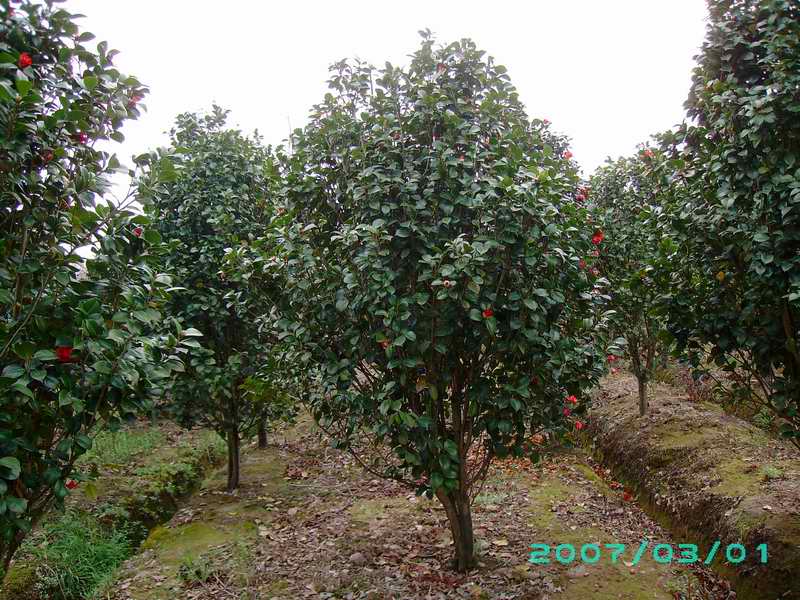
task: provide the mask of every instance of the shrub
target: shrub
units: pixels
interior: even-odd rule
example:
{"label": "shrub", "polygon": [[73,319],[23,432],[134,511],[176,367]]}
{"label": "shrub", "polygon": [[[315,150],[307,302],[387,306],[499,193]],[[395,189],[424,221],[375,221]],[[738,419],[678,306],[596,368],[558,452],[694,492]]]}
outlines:
{"label": "shrub", "polygon": [[271,415],[266,408],[271,399],[267,385],[271,380],[257,381],[268,357],[269,345],[252,322],[264,307],[264,298],[253,296],[246,282],[229,276],[225,270],[227,248],[252,241],[273,210],[267,192],[272,171],[269,149],[263,147],[259,137],[249,138],[225,126],[228,113],[215,105],[210,114],[203,116],[188,113],[179,116],[171,135],[171,146],[160,158],[169,157],[176,171],[172,180],[148,194],[148,211],[159,232],[171,245],[172,251],[167,261],[168,268],[179,278],[185,289],[173,295],[168,309],[179,321],[203,331],[205,349],[197,341],[188,364],[188,376],[175,384],[171,391],[178,420],[187,427],[199,423],[212,427],[227,440],[228,447],[228,489],[232,491],[239,486],[240,442],[242,434],[251,432],[259,422]]}
{"label": "shrub", "polygon": [[637,156],[611,161],[597,170],[591,180],[591,197],[596,208],[598,221],[607,237],[596,258],[584,262],[586,269],[597,271],[609,284],[610,308],[614,310],[613,331],[625,342],[613,348],[608,360],[615,360],[618,352],[628,358],[631,370],[637,379],[639,398],[639,414],[643,416],[647,410],[647,385],[655,374],[659,354],[663,356],[665,350],[663,342],[664,320],[661,310],[661,301],[665,292],[669,290],[669,282],[672,272],[659,250],[666,242],[661,239],[658,222],[661,212],[658,175],[653,166],[659,159],[652,149],[645,147]]}
{"label": "shrub", "polygon": [[373,472],[437,497],[445,507],[455,544],[455,566],[461,571],[475,564],[470,506],[493,457],[521,454],[528,434],[543,431],[562,433],[574,425],[565,408],[579,416],[585,410],[584,393],[596,380],[603,363],[592,338],[604,324],[601,297],[578,261],[590,253],[595,230],[576,196],[578,179],[567,144],[542,121],[528,119],[505,70],[466,39],[434,50],[434,42],[427,31],[407,70],[388,65],[379,70],[362,63],[341,62],[332,67],[331,92],[311,113],[309,125],[291,136],[292,153],[282,155],[285,182],[264,254],[285,294],[274,323],[301,363],[312,367],[316,385],[309,390],[311,406],[321,425]]}
{"label": "shrub", "polygon": [[677,247],[670,257],[676,275],[670,300],[670,329],[698,366],[708,347],[711,361],[724,370],[742,374],[740,386],[748,388],[750,397],[776,413],[784,421],[783,434],[800,447],[800,346],[800,184],[800,98],[797,93],[800,82],[800,6],[795,0],[711,0],[707,38],[699,56],[687,105],[690,122],[662,137],[670,160],[664,170],[671,176],[669,220],[665,230]]}
{"label": "shrub", "polygon": [[[103,201],[111,175],[121,170],[117,158],[95,147],[98,142],[123,139],[120,129],[127,119],[136,117],[146,90],[135,78],[122,75],[113,66],[114,54],[103,41],[93,51],[86,46],[93,34],[78,31],[71,14],[48,3],[24,1],[0,15],[0,129],[5,133],[0,148],[0,308],[0,554],[6,569],[20,542],[53,503],[60,503],[68,493],[65,483],[77,459],[91,446],[98,421],[114,426],[161,394],[163,385],[180,366],[177,337],[163,333],[164,317],[160,310],[172,281],[155,267],[162,247],[156,231],[145,230],[149,220],[132,212],[133,194],[118,202]],[[95,252],[87,259],[81,249],[89,246]]]}

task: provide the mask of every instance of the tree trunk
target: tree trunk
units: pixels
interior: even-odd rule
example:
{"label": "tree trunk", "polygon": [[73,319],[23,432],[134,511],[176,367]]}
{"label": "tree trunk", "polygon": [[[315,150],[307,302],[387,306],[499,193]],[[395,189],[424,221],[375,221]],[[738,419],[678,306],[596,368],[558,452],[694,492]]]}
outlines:
{"label": "tree trunk", "polygon": [[240,439],[238,429],[230,429],[227,434],[228,460],[228,466],[227,491],[231,492],[235,490],[239,487],[240,479]]}
{"label": "tree trunk", "polygon": [[474,548],[473,526],[469,499],[464,495],[458,492],[452,492],[448,495],[441,489],[435,493],[445,509],[453,538],[455,553],[453,565],[458,572],[465,572],[475,567],[476,563]]}
{"label": "tree trunk", "polygon": [[266,449],[268,441],[267,432],[266,419],[261,419],[258,426],[258,449]]}
{"label": "tree trunk", "polygon": [[644,416],[647,412],[648,407],[647,394],[647,382],[644,376],[637,377],[639,400],[639,416]]}

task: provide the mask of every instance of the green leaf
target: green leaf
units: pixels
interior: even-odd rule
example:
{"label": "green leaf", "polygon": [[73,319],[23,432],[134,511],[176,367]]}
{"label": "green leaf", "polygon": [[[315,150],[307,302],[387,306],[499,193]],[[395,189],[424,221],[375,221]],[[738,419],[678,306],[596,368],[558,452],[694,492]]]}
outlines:
{"label": "green leaf", "polygon": [[190,327],[190,328],[185,329],[181,332],[183,336],[192,337],[202,337],[203,335],[199,330]]}
{"label": "green leaf", "polygon": [[0,473],[3,479],[11,480],[15,480],[20,476],[21,470],[21,465],[18,459],[14,457],[7,456],[7,457],[0,458],[0,468],[4,469]]}
{"label": "green leaf", "polygon": [[90,91],[94,90],[98,84],[98,78],[94,76],[88,75],[83,78],[83,82],[86,88]]}
{"label": "green leaf", "polygon": [[18,365],[10,364],[5,367],[2,372],[1,376],[7,378],[12,379],[16,379],[20,377],[25,374],[25,369]]}
{"label": "green leaf", "polygon": [[162,241],[162,236],[157,230],[153,229],[148,229],[144,232],[143,236],[146,241],[151,244],[160,244]]}
{"label": "green leaf", "polygon": [[16,514],[20,514],[24,513],[27,507],[28,503],[26,499],[13,496],[6,496],[5,499],[9,511]]}
{"label": "green leaf", "polygon": [[25,98],[31,89],[32,89],[33,85],[32,81],[21,79],[17,79],[15,83],[16,88],[18,92],[21,97]]}

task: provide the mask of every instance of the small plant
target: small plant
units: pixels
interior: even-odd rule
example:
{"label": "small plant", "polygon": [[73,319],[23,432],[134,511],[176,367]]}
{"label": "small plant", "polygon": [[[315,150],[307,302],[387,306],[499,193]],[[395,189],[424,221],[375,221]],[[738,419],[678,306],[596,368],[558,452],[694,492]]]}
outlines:
{"label": "small plant", "polygon": [[188,554],[182,558],[178,571],[178,575],[185,585],[192,587],[206,583],[215,575],[216,571],[212,559],[205,555],[198,555]]}
{"label": "small plant", "polygon": [[31,549],[31,553],[38,564],[36,590],[44,597],[54,600],[82,600],[91,596],[94,590],[105,583],[116,568],[133,553],[133,545],[128,531],[124,527],[104,528],[90,515],[69,511],[61,518],[46,526],[43,533],[44,541]]}
{"label": "small plant", "polygon": [[79,463],[91,463],[99,465],[106,464],[120,464],[128,462],[134,456],[148,451],[163,444],[165,439],[164,433],[156,429],[124,429],[116,432],[108,431],[103,431],[95,437],[92,448],[80,459]]}
{"label": "small plant", "polygon": [[762,477],[765,482],[776,479],[782,479],[784,476],[784,472],[780,469],[771,465],[765,465],[761,471]]}

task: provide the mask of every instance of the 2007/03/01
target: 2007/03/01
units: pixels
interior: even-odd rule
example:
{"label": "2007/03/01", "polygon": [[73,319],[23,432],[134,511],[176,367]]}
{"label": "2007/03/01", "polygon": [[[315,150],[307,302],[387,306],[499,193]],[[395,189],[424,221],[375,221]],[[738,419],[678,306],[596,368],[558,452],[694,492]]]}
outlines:
{"label": "2007/03/01", "polygon": [[[611,562],[615,563],[625,551],[627,545],[619,543],[598,544],[594,543],[582,544],[579,554],[572,544],[565,543],[552,547],[555,561],[567,565],[577,559],[584,563],[591,564],[599,562],[604,548],[610,554]],[[675,555],[674,544],[653,544],[651,555],[654,561],[663,564],[669,564],[675,559],[678,564],[693,564],[701,560],[698,546],[694,544],[677,544],[677,556]],[[731,564],[738,564],[746,560],[747,550],[745,545],[735,543],[727,545],[724,552],[725,560]],[[530,562],[536,564],[549,564],[551,546],[546,544],[531,544]],[[650,544],[649,540],[642,540],[629,566],[636,566],[644,556]],[[716,540],[702,561],[707,565],[714,561],[722,542]],[[767,563],[768,555],[767,544],[763,543],[755,547],[761,563]]]}

